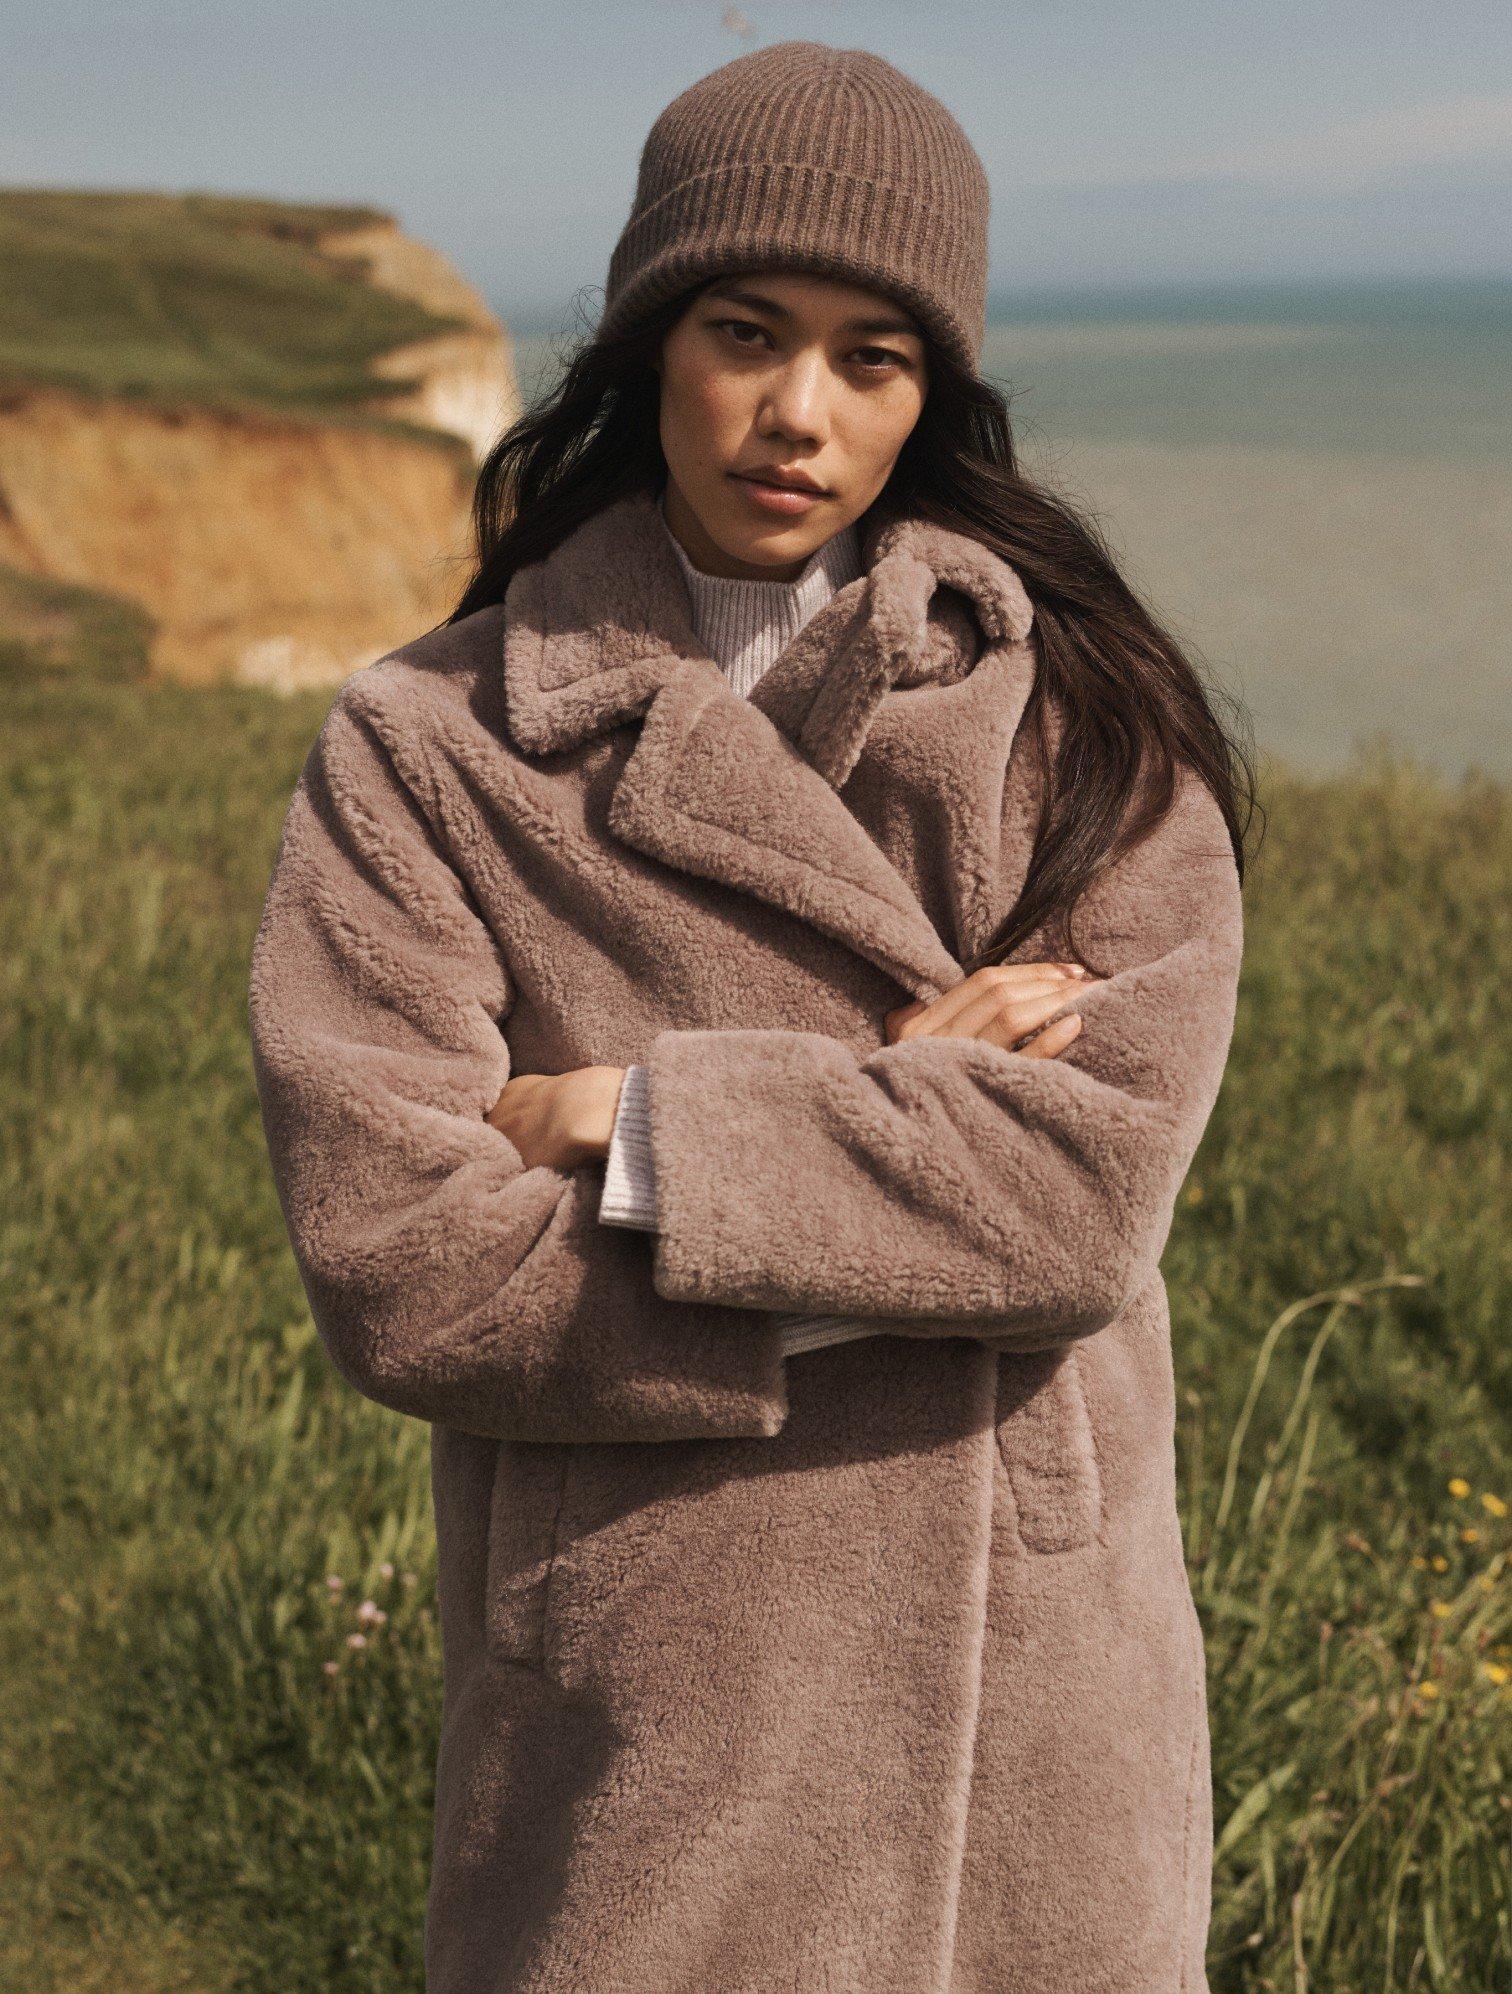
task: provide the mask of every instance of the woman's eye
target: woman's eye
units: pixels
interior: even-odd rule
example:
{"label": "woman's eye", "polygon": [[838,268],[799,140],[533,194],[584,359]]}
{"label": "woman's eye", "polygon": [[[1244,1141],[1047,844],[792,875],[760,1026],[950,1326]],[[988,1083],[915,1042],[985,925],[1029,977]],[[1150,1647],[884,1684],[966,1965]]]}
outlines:
{"label": "woman's eye", "polygon": [[905,356],[891,349],[870,346],[857,349],[858,356],[873,356],[872,360],[867,364],[867,371],[879,371],[884,365],[895,364],[901,366],[905,364]]}
{"label": "woman's eye", "polygon": [[[736,319],[724,319],[715,322],[716,327],[728,330],[734,335],[743,332],[750,332],[764,337],[764,328],[755,322]],[[757,342],[737,338],[735,343],[750,346]]]}

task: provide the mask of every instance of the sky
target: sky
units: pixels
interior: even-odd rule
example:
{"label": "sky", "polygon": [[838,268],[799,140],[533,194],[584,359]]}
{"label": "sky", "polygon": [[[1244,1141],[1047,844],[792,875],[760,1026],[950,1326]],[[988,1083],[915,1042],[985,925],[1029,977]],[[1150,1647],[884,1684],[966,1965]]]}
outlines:
{"label": "sky", "polygon": [[1015,296],[1147,286],[1512,275],[1512,11],[1505,0],[1267,0],[1265,5],[1190,4],[1190,0],[1058,0],[1058,4],[867,4],[862,0],[663,0],[663,4],[433,0],[424,8],[273,0],[249,9],[144,0],[129,9],[73,0],[24,9],[10,0],[0,71],[0,185],[195,190],[376,205],[446,252],[519,330],[549,330],[598,313],[610,250],[629,210],[640,146],[659,109],[695,78],[745,50],[799,37],[882,54],[947,102],[984,158],[991,186],[990,284],[995,314],[1010,314]]}

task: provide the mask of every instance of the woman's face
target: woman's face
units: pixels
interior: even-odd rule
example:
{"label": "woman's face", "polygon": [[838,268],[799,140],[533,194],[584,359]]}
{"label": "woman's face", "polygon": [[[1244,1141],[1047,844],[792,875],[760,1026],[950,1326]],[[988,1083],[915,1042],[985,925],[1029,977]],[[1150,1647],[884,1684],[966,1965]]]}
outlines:
{"label": "woman's face", "polygon": [[[881,491],[925,401],[926,347],[916,321],[880,291],[832,279],[789,272],[740,272],[706,284],[663,341],[660,359],[660,437],[669,472],[666,500],[668,523],[696,566],[711,574],[771,580],[793,580],[815,548],[863,513]],[[753,476],[807,478],[819,492],[775,494]]]}

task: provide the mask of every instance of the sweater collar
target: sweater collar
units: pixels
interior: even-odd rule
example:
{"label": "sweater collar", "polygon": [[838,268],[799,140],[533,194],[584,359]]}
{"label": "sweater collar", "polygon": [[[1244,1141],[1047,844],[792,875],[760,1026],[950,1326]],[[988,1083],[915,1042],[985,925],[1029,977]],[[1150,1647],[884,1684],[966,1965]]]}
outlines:
{"label": "sweater collar", "polygon": [[729,664],[724,638],[731,630],[776,625],[790,637],[843,586],[861,576],[863,569],[859,535],[853,520],[814,550],[798,575],[789,581],[712,575],[695,566],[667,522],[664,492],[657,500],[658,515],[681,568],[692,601],[694,621],[701,638],[719,663]]}

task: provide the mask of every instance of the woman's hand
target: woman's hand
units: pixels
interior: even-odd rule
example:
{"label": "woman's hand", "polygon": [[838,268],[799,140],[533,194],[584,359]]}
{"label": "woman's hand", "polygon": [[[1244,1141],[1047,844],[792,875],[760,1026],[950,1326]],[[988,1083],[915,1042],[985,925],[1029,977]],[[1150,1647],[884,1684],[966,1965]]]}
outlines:
{"label": "woman's hand", "polygon": [[526,1074],[510,1079],[485,1119],[504,1134],[520,1153],[527,1168],[544,1165],[567,1170],[606,1156],[625,1068],[597,1064],[558,1075]]}
{"label": "woman's hand", "polygon": [[970,974],[938,998],[927,1002],[921,999],[886,1013],[888,1043],[927,1034],[981,1038],[1027,1057],[1048,1058],[1060,1054],[1080,1032],[1082,1020],[1074,1011],[1039,1030],[1044,1019],[1074,996],[1075,992],[1103,979],[1088,974],[1079,965],[1052,961],[988,965]]}

